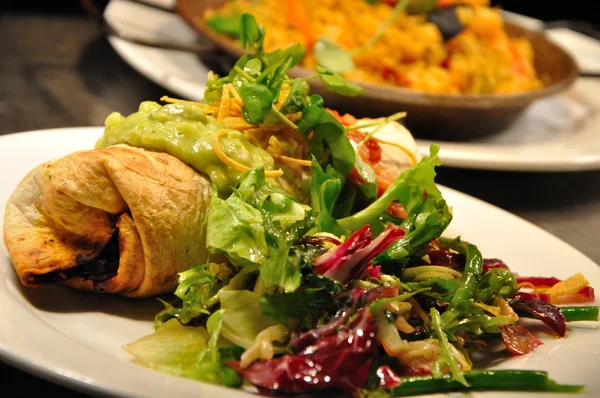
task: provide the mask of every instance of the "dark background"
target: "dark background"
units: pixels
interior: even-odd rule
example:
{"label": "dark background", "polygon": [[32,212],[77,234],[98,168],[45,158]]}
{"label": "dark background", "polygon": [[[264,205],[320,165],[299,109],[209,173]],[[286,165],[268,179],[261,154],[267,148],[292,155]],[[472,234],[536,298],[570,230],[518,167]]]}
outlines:
{"label": "dark background", "polygon": [[[582,20],[600,26],[600,13],[596,12],[597,6],[597,1],[572,0],[568,2],[562,1],[538,0],[493,0],[491,4],[500,6],[507,10],[538,18],[545,21],[562,20]],[[81,14],[85,13],[85,7],[81,4],[94,4],[101,7],[106,4],[108,0],[59,1],[38,3],[20,0],[2,0],[0,6],[0,11],[6,10],[17,11],[34,11],[53,13],[74,13]]]}

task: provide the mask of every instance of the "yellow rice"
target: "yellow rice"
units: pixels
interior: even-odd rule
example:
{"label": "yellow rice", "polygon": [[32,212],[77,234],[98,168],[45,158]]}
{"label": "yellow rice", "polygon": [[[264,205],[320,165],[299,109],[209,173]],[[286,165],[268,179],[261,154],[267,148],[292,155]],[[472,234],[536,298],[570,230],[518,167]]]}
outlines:
{"label": "yellow rice", "polygon": [[[445,43],[437,26],[426,21],[426,15],[415,15],[401,14],[374,45],[353,57],[357,68],[344,76],[359,81],[398,86],[438,93],[508,93],[540,89],[543,85],[536,75],[533,65],[533,52],[529,41],[523,38],[509,38],[505,30],[499,9],[490,7],[489,0],[437,0],[446,5],[460,3],[455,12],[466,28],[459,34]],[[302,2],[307,12],[313,38],[328,37],[347,49],[355,49],[364,44],[377,30],[391,12],[392,6],[383,1],[373,5],[364,0],[297,0]],[[270,51],[299,42],[308,50],[302,62],[303,66],[314,68],[315,59],[311,48],[307,48],[308,38],[292,26],[287,10],[288,1],[276,0],[231,0],[218,9],[208,11],[204,16],[207,20],[216,14],[235,15],[250,11],[266,29],[265,50]]]}

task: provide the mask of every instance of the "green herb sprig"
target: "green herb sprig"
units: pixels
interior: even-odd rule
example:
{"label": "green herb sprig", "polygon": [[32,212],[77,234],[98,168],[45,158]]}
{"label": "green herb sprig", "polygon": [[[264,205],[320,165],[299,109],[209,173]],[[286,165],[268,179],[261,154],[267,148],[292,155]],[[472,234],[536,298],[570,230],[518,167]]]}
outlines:
{"label": "green herb sprig", "polygon": [[[305,53],[305,49],[299,44],[295,44],[284,50],[279,49],[272,52],[265,52],[264,47],[265,31],[251,14],[243,14],[240,19],[240,38],[243,49],[249,52],[238,60],[227,76],[216,76],[208,82],[205,97],[206,102],[213,103],[220,98],[224,84],[233,84],[243,101],[242,114],[245,121],[251,124],[271,124],[281,121],[307,139],[311,151],[322,166],[331,165],[342,175],[346,175],[352,170],[355,160],[355,152],[347,137],[345,127],[325,109],[322,98],[316,95],[309,97],[309,87],[306,81],[318,77],[331,92],[346,96],[357,96],[365,92],[363,88],[346,80],[340,75],[325,67],[317,67],[317,74],[304,78],[291,79],[287,74],[289,70],[299,64]],[[285,82],[292,87],[281,108],[276,107],[281,88]],[[294,122],[286,115],[302,112],[302,117]]]}

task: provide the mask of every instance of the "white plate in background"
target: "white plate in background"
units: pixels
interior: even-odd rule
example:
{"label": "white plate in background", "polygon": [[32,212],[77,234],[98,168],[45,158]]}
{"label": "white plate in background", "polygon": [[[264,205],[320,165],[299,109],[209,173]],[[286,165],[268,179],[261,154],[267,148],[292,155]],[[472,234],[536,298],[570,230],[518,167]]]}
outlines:
{"label": "white plate in background", "polygon": [[[575,171],[600,169],[600,91],[600,81],[592,78],[580,78],[570,90],[554,97],[541,99],[532,105],[512,127],[494,136],[468,142],[435,141],[441,144],[440,157],[444,166],[463,168],[520,171]],[[199,100],[203,97],[208,69],[196,55],[180,51],[157,49],[131,43],[115,37],[109,37],[110,44],[122,58],[143,75],[157,84],[186,99]],[[171,39],[180,43],[193,43],[198,36],[196,32],[177,14],[125,0],[111,0],[105,10],[104,17],[112,26],[134,35],[163,40]],[[582,70],[591,71],[600,71],[600,42],[567,29],[552,29],[547,32],[551,37],[574,55]],[[542,29],[542,21],[505,11],[505,18],[533,29]],[[175,0],[142,0],[166,8],[172,8]],[[430,141],[417,139],[421,152],[427,154]]]}

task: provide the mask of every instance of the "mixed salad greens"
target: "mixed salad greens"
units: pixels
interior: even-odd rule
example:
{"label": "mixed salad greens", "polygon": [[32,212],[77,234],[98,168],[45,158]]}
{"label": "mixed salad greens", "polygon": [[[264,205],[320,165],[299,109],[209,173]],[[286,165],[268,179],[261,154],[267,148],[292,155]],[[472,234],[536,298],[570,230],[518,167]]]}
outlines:
{"label": "mixed salad greens", "polygon": [[[562,338],[566,333],[566,322],[598,320],[598,306],[557,306],[594,302],[594,291],[580,273],[566,280],[517,276],[499,259],[484,258],[476,246],[459,238],[441,237],[452,220],[452,212],[434,181],[439,164],[438,146],[432,144],[429,155],[397,177],[382,193],[373,188],[373,170],[358,157],[348,138],[348,129],[325,107],[320,96],[310,96],[306,79],[289,79],[286,72],[298,63],[303,51],[300,45],[266,54],[262,47],[265,33],[252,16],[245,13],[240,22],[241,40],[248,51],[226,77],[216,76],[209,82],[205,97],[207,104],[220,97],[223,84],[234,83],[243,101],[242,114],[248,123],[270,123],[281,120],[309,142],[311,165],[306,202],[285,191],[262,167],[243,172],[236,187],[227,196],[214,187],[208,217],[207,245],[211,255],[210,261],[180,274],[179,286],[172,297],[164,298],[165,309],[156,316],[156,332],[124,347],[138,363],[175,375],[232,387],[253,385],[261,391],[293,394],[328,390],[369,397],[398,396],[469,389],[577,392],[584,387],[554,383],[545,372],[517,370],[476,370],[472,358],[499,343],[512,355],[526,355],[543,343],[518,322],[520,317],[537,318]],[[331,90],[348,95],[359,95],[361,90],[328,69],[320,68],[317,75]],[[293,88],[281,108],[273,106],[284,81]],[[301,117],[292,123],[284,114],[301,111]],[[348,178],[353,171],[365,178]]]}

